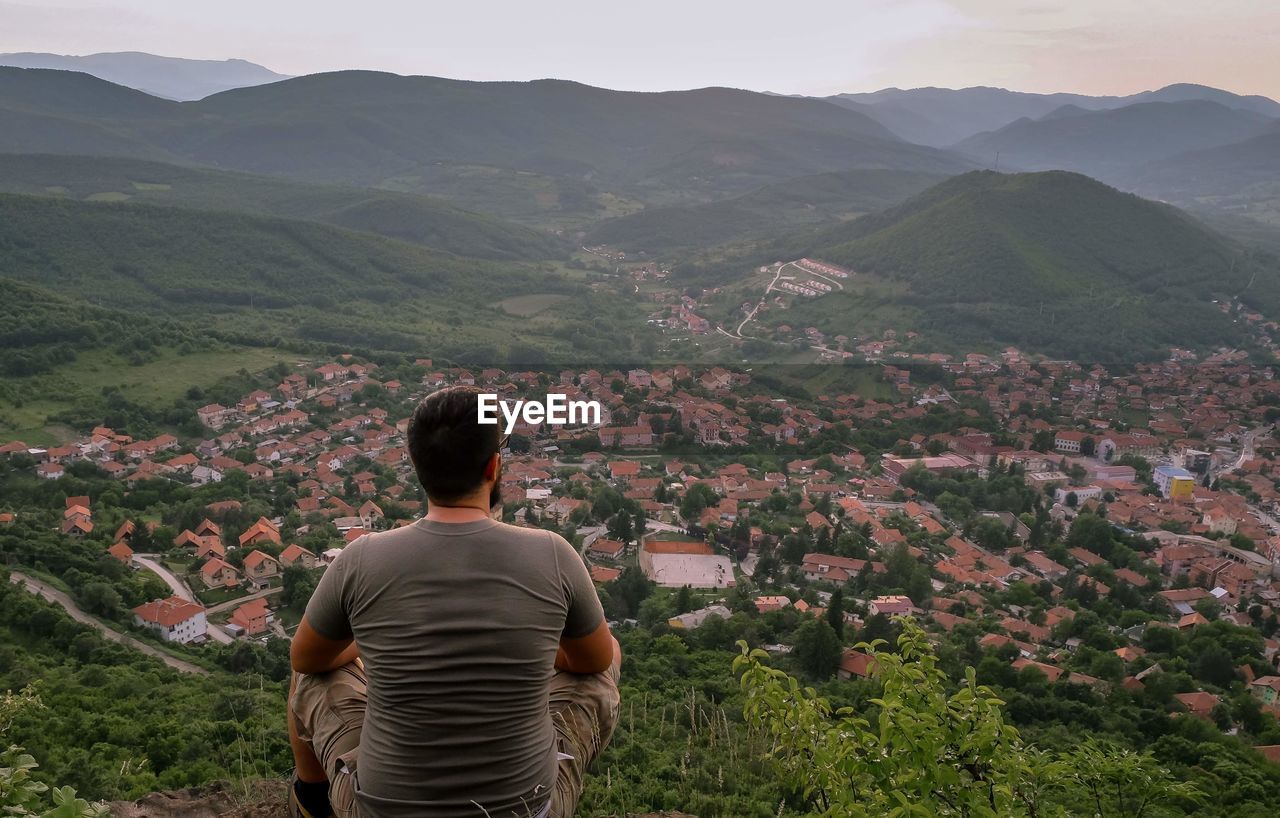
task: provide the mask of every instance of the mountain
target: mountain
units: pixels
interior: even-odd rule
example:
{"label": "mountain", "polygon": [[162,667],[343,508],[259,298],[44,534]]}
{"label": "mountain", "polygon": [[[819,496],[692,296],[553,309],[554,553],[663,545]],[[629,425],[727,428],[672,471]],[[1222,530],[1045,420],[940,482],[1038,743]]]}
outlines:
{"label": "mountain", "polygon": [[[1213,302],[1238,296],[1252,307],[1274,314],[1280,303],[1278,270],[1249,262],[1233,244],[1175,208],[1123,193],[1085,176],[1064,172],[1007,175],[983,170],[950,179],[890,209],[824,231],[812,242],[811,253],[892,285],[894,305],[913,311],[908,328],[922,333],[934,343],[945,340],[959,348],[1012,344],[1048,354],[1102,362],[1166,353],[1169,346],[1209,347],[1243,342],[1243,330]],[[844,318],[861,305],[852,289],[798,304],[784,318],[794,326],[820,320],[818,327],[857,336],[875,328],[850,326]]]}
{"label": "mountain", "polygon": [[1264,187],[1275,189],[1280,182],[1280,122],[1261,134],[1240,142],[1187,152],[1149,162],[1134,169],[1128,180],[1133,187],[1159,195],[1163,198],[1184,199],[1246,195],[1251,188]]}
{"label": "mountain", "polygon": [[942,180],[938,174],[887,170],[861,170],[805,176],[761,188],[734,198],[711,203],[648,208],[638,213],[600,222],[587,233],[589,243],[615,246],[631,252],[640,251],[653,255],[685,250],[702,249],[753,236],[776,233],[779,228],[826,223],[849,218],[893,205]]}
{"label": "mountain", "polygon": [[[77,132],[76,152],[170,159],[322,182],[446,195],[499,179],[490,199],[504,207],[503,198],[520,195],[531,213],[567,211],[595,214],[606,192],[653,202],[716,198],[800,175],[868,167],[950,173],[968,170],[967,162],[941,151],[902,142],[869,117],[820,100],[788,98],[722,88],[660,93],[617,92],[563,81],[476,82],[353,71],[314,75],[220,93],[196,102],[177,103],[151,98],[145,110],[116,112],[108,105],[86,105],[84,110],[39,106],[42,97],[83,96],[88,88],[85,74],[0,68],[0,117],[19,111],[25,118],[22,130],[0,137],[0,151],[67,153],[65,130]],[[568,202],[556,198],[562,181],[581,196]],[[92,132],[102,135],[102,150],[82,144]],[[138,104],[119,86],[101,92]]]}
{"label": "mountain", "polygon": [[1057,110],[1038,120],[1022,119],[996,131],[975,135],[953,146],[955,150],[986,163],[995,163],[997,154],[1000,167],[1025,170],[1063,169],[1076,171],[1111,181],[1129,172],[1131,168],[1177,154],[1234,143],[1265,133],[1276,121],[1262,115],[1206,101],[1139,103],[1108,111],[1086,111],[1076,107]]}
{"label": "mountain", "polygon": [[[530,322],[500,324],[499,300],[518,295],[576,293],[579,288],[558,276],[529,266],[462,258],[403,242],[314,223],[242,214],[131,204],[88,203],[0,193],[0,275],[103,307],[179,319],[195,330],[213,329],[224,335],[331,343],[374,349],[421,350],[429,337],[442,356],[527,342],[560,349],[564,344],[547,335],[555,326]],[[561,306],[556,319],[571,322],[580,317],[575,306],[588,302],[585,296]]]}
{"label": "mountain", "polygon": [[278,178],[122,158],[11,154],[0,154],[0,191],[102,202],[131,202],[209,210],[232,211],[319,222],[419,244],[458,255],[478,258],[537,260],[564,256],[566,244],[545,233],[485,215],[468,212],[430,198],[393,192],[302,183]]}
{"label": "mountain", "polygon": [[997,130],[1020,119],[1038,119],[1066,105],[1073,105],[1083,110],[1108,110],[1146,102],[1212,101],[1230,108],[1280,118],[1280,103],[1262,96],[1245,96],[1201,85],[1177,84],[1160,89],[1126,96],[1092,96],[1062,93],[1036,94],[989,87],[950,89],[933,87],[909,89],[890,88],[870,93],[850,93],[827,97],[829,101],[869,115],[902,138],[915,143],[945,148],[979,133]]}
{"label": "mountain", "polygon": [[231,59],[218,61],[166,57],[137,52],[101,53],[79,56],[27,52],[0,54],[0,66],[40,69],[51,69],[82,72],[116,84],[143,91],[154,96],[180,101],[197,100],[222,91],[280,81],[289,77],[245,60]]}

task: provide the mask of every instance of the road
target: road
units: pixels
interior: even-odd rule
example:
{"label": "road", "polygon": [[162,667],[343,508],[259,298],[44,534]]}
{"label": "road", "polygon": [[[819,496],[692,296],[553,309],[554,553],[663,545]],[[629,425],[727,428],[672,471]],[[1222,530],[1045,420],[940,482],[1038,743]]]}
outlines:
{"label": "road", "polygon": [[1240,454],[1234,462],[1218,471],[1217,476],[1228,474],[1241,468],[1245,462],[1254,458],[1255,454],[1257,437],[1269,428],[1264,426],[1253,429],[1245,433],[1243,437],[1243,445]]}
{"label": "road", "polygon": [[[151,571],[165,581],[175,596],[188,601],[199,602],[185,581],[176,575],[160,562],[157,554],[134,554],[133,560],[143,567]],[[208,623],[206,630],[206,635],[210,640],[223,644],[230,644],[235,640],[229,634],[213,623]]]}
{"label": "road", "polygon": [[208,675],[208,671],[194,664],[177,658],[111,628],[81,610],[68,595],[59,590],[19,572],[10,572],[11,582],[24,587],[27,591],[62,607],[73,620],[88,625],[99,631],[103,637],[131,648],[160,660],[173,669],[197,675]]}
{"label": "road", "polygon": [[155,573],[168,584],[174,595],[188,601],[198,601],[185,581],[178,577],[158,560],[158,555],[137,553],[133,555],[133,560],[143,567]]}

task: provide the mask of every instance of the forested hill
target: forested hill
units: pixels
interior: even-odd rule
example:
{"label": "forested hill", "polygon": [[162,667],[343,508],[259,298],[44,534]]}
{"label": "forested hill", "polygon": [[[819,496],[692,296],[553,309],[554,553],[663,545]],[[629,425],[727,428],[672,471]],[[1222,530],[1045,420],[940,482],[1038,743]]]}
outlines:
{"label": "forested hill", "polygon": [[[184,321],[190,328],[267,341],[274,339],[344,345],[374,350],[418,351],[427,337],[442,354],[465,360],[499,360],[517,348],[570,358],[618,351],[616,331],[629,320],[561,274],[540,266],[464,258],[399,241],[309,222],[250,215],[133,204],[99,204],[0,193],[0,277],[34,284],[76,301]],[[559,304],[550,319],[503,323],[502,300],[532,294]]]}
{"label": "forested hill", "polygon": [[198,209],[242,212],[319,222],[407,241],[463,256],[490,259],[540,260],[565,256],[569,245],[547,233],[482,214],[465,211],[431,198],[389,191],[310,184],[279,178],[125,158],[0,153],[0,191],[102,202],[129,202]]}
{"label": "forested hill", "polygon": [[645,190],[720,193],[816,172],[872,167],[958,172],[966,162],[944,152],[902,142],[871,118],[820,100],[796,99],[722,88],[656,93],[617,92],[564,81],[476,82],[353,71],[314,75],[218,94],[197,102],[171,103],[77,73],[0,68],[0,111],[7,122],[0,150],[174,158],[232,169],[263,172],[321,181],[413,189],[471,166],[526,172]]}
{"label": "forested hill", "polygon": [[640,212],[602,222],[588,232],[588,241],[656,255],[705,248],[740,239],[773,235],[782,227],[830,223],[894,205],[940,181],[945,177],[932,173],[879,169],[868,169],[809,175],[769,185],[734,198],[708,203],[648,208]]}
{"label": "forested hill", "polygon": [[923,311],[922,329],[959,343],[1014,344],[1048,353],[1090,360],[1131,358],[1136,353],[1173,345],[1206,346],[1241,343],[1242,331],[1213,301],[1236,297],[1267,314],[1275,314],[1280,288],[1274,261],[1248,257],[1226,240],[1177,209],[1117,191],[1087,177],[1064,172],[1007,175],[979,171],[950,179],[898,206],[827,231],[815,240],[816,252],[825,259],[902,282],[908,289],[902,301]]}

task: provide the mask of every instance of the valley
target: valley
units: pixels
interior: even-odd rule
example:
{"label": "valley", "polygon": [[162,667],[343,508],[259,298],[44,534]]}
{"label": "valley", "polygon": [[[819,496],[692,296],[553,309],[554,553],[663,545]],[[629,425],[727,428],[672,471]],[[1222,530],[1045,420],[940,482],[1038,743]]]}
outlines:
{"label": "valley", "polygon": [[676,810],[708,818],[881,814],[1132,815],[1131,790],[1163,815],[1264,816],[1280,807],[1280,220],[1280,102],[1188,83],[1115,96],[936,87],[799,97],[719,87],[625,92],[560,80],[493,83],[350,69],[291,77],[240,61],[177,61],[143,55],[12,54],[2,62],[84,68],[0,67],[0,692],[0,734],[40,762],[33,778],[133,815],[133,800],[223,781],[248,816],[278,815],[280,783],[293,765],[284,720],[292,638],[319,580],[353,541],[414,523],[426,504],[410,455],[410,420],[420,399],[443,386],[473,385],[511,402],[557,396],[600,403],[599,423],[516,423],[501,455],[501,520],[562,535],[582,557],[623,655],[619,728],[589,773],[578,814],[602,818]]}

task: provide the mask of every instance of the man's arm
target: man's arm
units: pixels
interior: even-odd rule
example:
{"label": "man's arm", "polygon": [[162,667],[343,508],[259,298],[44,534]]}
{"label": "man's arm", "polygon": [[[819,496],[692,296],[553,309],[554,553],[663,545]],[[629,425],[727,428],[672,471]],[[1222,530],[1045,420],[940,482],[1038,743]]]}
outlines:
{"label": "man's arm", "polygon": [[573,673],[584,674],[600,673],[609,668],[618,650],[617,642],[612,636],[607,623],[603,620],[594,632],[580,638],[561,638],[554,664],[556,669]]}
{"label": "man's arm", "polygon": [[324,673],[334,670],[347,664],[359,656],[354,638],[335,641],[320,635],[310,624],[306,616],[304,615],[293,638],[290,650],[291,667],[297,673]]}

